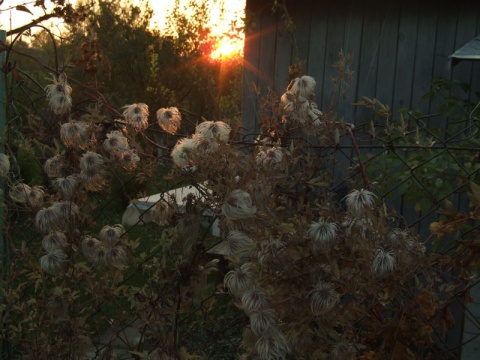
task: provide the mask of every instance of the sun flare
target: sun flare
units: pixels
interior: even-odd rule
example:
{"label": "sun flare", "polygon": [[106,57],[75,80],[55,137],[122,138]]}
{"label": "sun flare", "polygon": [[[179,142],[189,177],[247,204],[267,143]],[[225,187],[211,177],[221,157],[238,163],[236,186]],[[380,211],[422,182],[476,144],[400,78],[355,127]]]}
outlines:
{"label": "sun flare", "polygon": [[214,60],[221,60],[232,59],[237,57],[241,57],[243,52],[243,40],[236,39],[232,39],[225,37],[219,39],[215,45],[213,50],[209,56]]}

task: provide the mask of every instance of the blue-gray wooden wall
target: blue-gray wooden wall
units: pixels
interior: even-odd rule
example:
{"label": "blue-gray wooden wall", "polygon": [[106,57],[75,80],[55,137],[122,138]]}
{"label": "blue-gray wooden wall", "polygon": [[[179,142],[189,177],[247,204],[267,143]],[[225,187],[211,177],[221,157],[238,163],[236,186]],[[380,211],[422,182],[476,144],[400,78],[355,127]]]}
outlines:
{"label": "blue-gray wooden wall", "polygon": [[[354,55],[353,71],[354,75],[352,87],[338,106],[338,114],[344,117],[345,121],[358,124],[367,120],[370,113],[351,104],[364,97],[375,98],[390,106],[394,115],[402,108],[418,109],[427,114],[436,112],[435,105],[427,102],[421,102],[420,98],[429,90],[433,78],[437,77],[469,83],[473,86],[469,96],[472,101],[479,101],[474,93],[480,91],[480,61],[463,61],[452,67],[449,56],[480,33],[480,1],[405,0],[401,1],[387,0],[287,0],[288,11],[293,18],[296,28],[294,40],[286,30],[279,10],[275,14],[271,12],[273,0],[247,0],[247,24],[245,48],[245,68],[243,82],[243,104],[242,121],[248,135],[258,133],[258,112],[260,100],[252,89],[252,84],[264,94],[269,88],[281,96],[289,82],[289,66],[300,60],[304,61],[306,74],[313,76],[317,82],[316,99],[320,109],[328,109],[332,95],[333,86],[330,80],[339,51]],[[408,224],[416,224],[414,229],[424,237],[429,232],[428,224],[435,219],[435,213],[419,220],[420,214],[413,210],[413,204],[406,204],[398,193],[393,204],[406,219]],[[448,346],[455,348],[461,340],[461,312],[454,311],[459,324],[449,333]],[[440,126],[444,126],[448,123],[443,120]]]}
{"label": "blue-gray wooden wall", "polygon": [[426,113],[435,112],[431,104],[420,102],[420,97],[429,90],[432,78],[436,76],[472,84],[471,99],[475,100],[474,91],[480,91],[480,61],[463,61],[452,67],[448,56],[480,33],[480,1],[384,0],[305,0],[287,1],[288,10],[296,25],[295,42],[284,27],[284,20],[280,18],[281,12],[272,13],[272,0],[247,0],[247,27],[245,47],[245,63],[243,105],[243,123],[249,134],[258,132],[257,98],[251,88],[252,83],[264,90],[273,88],[280,96],[289,82],[289,66],[298,59],[305,61],[305,73],[314,77],[317,82],[317,101],[320,109],[327,109],[331,100],[333,87],[330,78],[340,50],[354,55],[354,79],[351,89],[339,104],[338,112],[348,122],[357,123],[365,119],[366,110],[350,105],[363,97],[377,98],[384,103],[390,105],[394,113],[404,107],[421,110]]}

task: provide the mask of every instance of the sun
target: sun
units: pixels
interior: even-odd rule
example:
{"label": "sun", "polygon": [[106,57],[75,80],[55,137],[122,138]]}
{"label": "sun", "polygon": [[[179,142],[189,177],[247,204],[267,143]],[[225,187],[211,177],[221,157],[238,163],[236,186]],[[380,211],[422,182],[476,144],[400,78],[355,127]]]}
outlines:
{"label": "sun", "polygon": [[243,50],[243,42],[239,39],[235,39],[224,37],[217,40],[213,50],[209,56],[214,60],[224,60],[236,58],[242,56]]}

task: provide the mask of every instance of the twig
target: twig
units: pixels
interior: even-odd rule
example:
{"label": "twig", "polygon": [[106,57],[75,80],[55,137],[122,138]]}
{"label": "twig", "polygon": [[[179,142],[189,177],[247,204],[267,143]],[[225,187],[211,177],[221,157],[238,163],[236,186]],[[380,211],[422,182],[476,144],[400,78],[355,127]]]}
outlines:
{"label": "twig", "polygon": [[358,162],[359,164],[360,170],[364,184],[364,187],[367,188],[369,187],[369,182],[365,167],[361,157],[360,151],[358,147],[354,136],[351,128],[349,127],[348,126],[347,131],[347,132],[351,140],[353,147],[358,158]]}

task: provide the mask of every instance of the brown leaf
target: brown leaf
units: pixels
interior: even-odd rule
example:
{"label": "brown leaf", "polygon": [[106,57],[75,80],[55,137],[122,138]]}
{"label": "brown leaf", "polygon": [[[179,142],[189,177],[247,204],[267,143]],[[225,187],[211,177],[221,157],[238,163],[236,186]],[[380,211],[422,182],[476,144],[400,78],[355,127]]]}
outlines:
{"label": "brown leaf", "polygon": [[34,14],[25,6],[23,5],[17,5],[15,8],[16,10],[26,12],[32,15]]}

